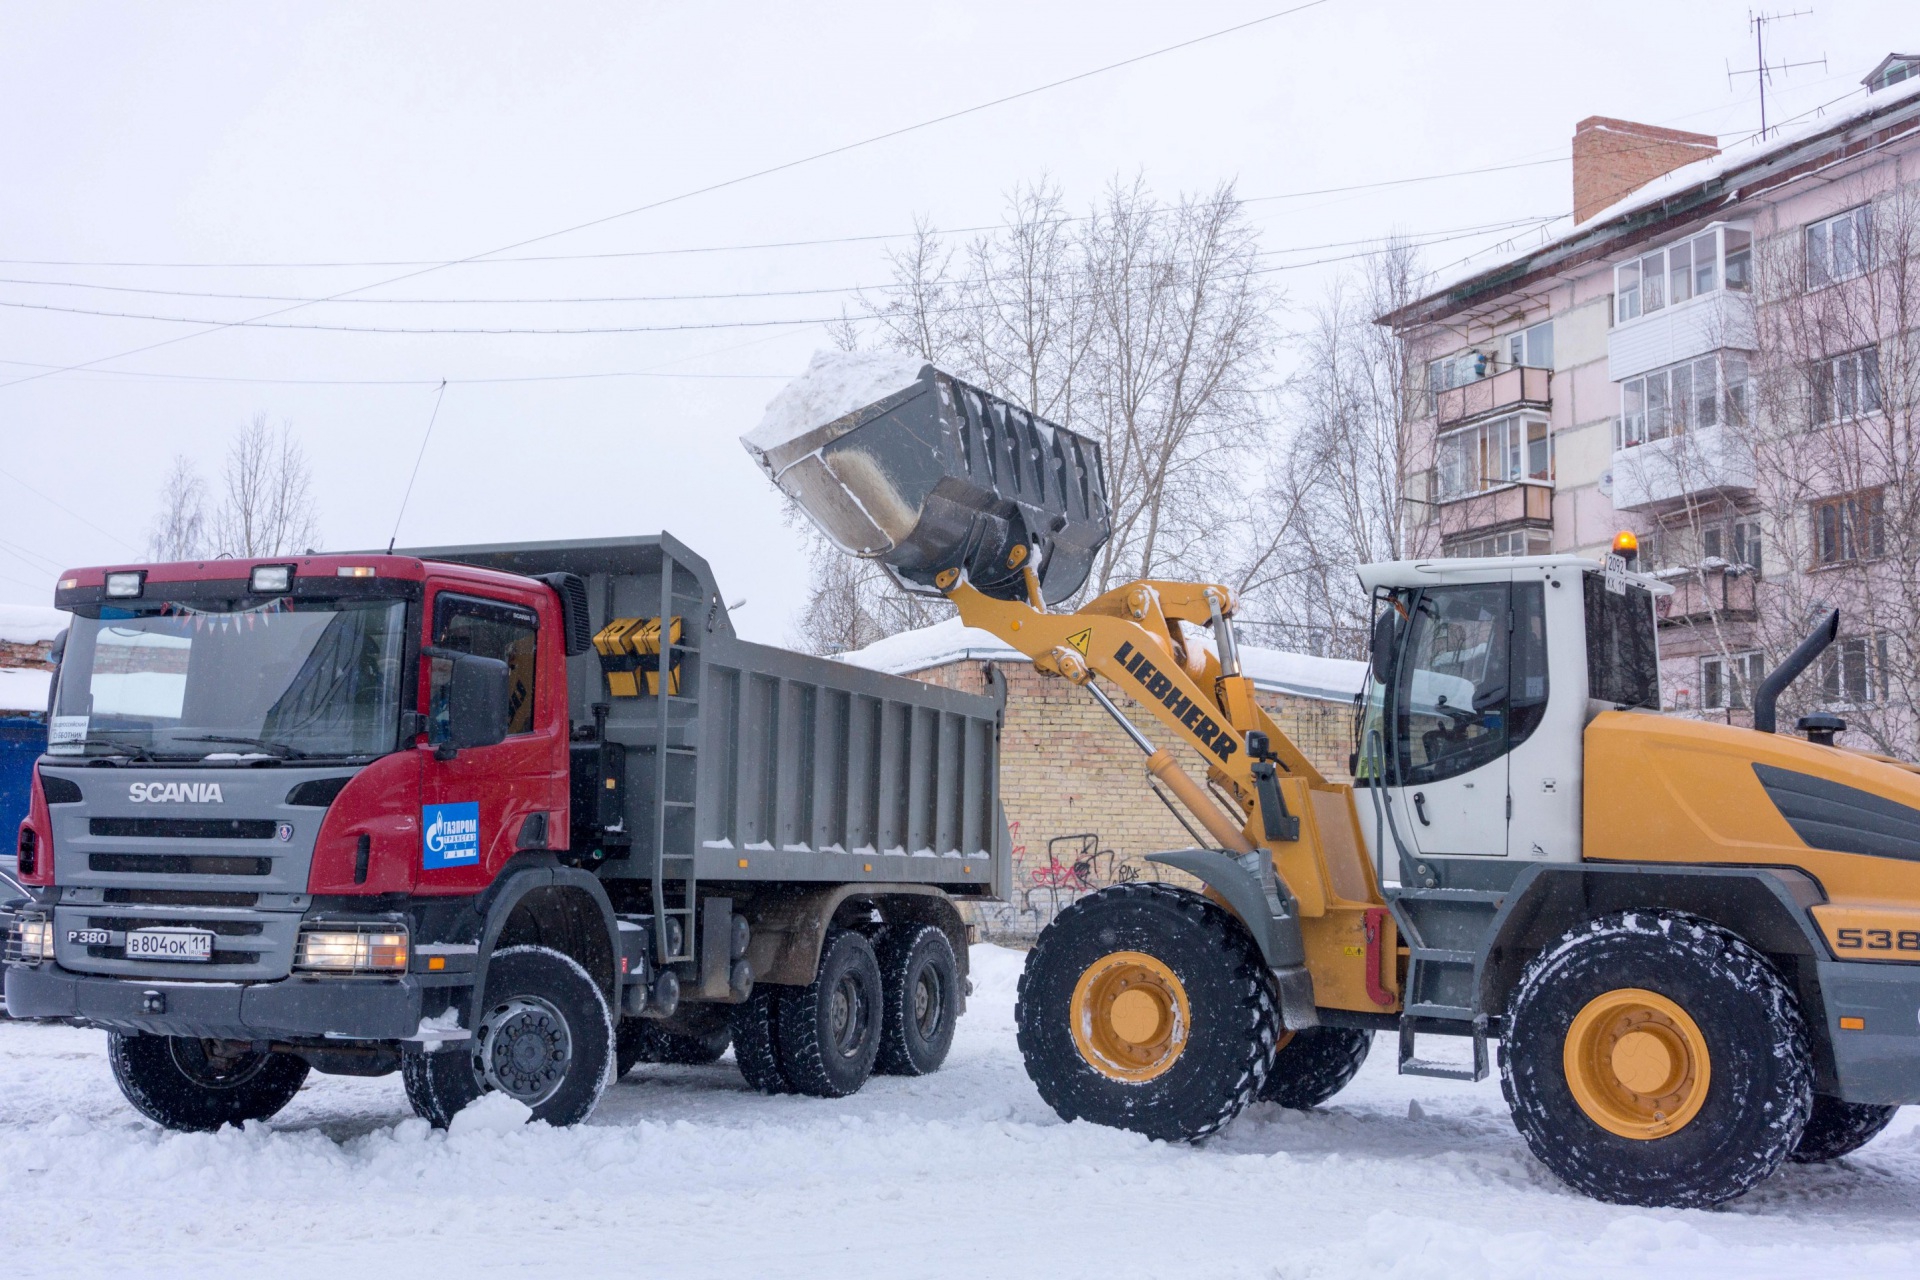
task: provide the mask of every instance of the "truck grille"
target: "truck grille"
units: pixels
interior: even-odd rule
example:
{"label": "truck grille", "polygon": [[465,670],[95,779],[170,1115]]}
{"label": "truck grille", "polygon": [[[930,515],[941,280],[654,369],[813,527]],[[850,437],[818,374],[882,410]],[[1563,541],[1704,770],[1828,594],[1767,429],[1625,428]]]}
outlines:
{"label": "truck grille", "polygon": [[104,891],[103,900],[108,903],[129,905],[247,908],[258,906],[261,894],[242,892],[162,889],[109,888]]}
{"label": "truck grille", "polygon": [[91,871],[110,873],[228,876],[266,876],[272,874],[273,863],[271,858],[210,855],[95,853],[89,855],[88,864]]}
{"label": "truck grille", "polygon": [[277,823],[270,819],[233,819],[94,817],[89,820],[89,835],[112,837],[187,839],[235,839],[268,840],[275,837]]}

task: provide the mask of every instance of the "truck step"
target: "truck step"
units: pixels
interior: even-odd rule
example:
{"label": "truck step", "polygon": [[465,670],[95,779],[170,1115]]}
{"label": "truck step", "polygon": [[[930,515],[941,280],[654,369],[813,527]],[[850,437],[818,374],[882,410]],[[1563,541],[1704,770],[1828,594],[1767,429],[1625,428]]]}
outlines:
{"label": "truck step", "polygon": [[1444,1021],[1472,1022],[1478,1015],[1473,1009],[1462,1006],[1445,1005],[1429,1003],[1410,1003],[1403,1008],[1403,1018],[1425,1018]]}

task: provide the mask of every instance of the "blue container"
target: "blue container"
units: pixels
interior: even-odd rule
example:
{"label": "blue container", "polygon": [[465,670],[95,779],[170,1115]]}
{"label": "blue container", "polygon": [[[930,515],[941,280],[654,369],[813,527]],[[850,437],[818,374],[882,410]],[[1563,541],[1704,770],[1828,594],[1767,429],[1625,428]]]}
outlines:
{"label": "blue container", "polygon": [[39,714],[17,714],[0,717],[0,852],[12,854],[19,825],[28,815],[33,771],[36,760],[46,751],[48,731],[45,717]]}

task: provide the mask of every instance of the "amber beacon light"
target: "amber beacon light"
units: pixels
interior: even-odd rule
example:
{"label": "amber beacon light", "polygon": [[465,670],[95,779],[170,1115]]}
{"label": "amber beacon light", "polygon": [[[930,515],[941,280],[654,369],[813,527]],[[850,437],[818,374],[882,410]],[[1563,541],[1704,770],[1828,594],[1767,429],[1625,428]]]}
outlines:
{"label": "amber beacon light", "polygon": [[1637,557],[1638,549],[1638,541],[1636,535],[1628,530],[1623,530],[1616,534],[1612,544],[1612,552],[1631,565]]}

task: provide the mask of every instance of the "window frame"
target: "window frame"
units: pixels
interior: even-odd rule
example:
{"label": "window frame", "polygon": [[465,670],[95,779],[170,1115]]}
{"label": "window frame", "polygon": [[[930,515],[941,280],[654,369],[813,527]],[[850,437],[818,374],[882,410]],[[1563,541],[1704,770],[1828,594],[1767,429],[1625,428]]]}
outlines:
{"label": "window frame", "polygon": [[[1617,452],[1696,431],[1745,422],[1750,394],[1750,366],[1743,352],[1719,350],[1619,380],[1621,410],[1615,419],[1614,447]],[[1706,398],[1695,387],[1703,370],[1712,376],[1712,392]],[[1676,403],[1676,389],[1684,384],[1686,391]]]}
{"label": "window frame", "polygon": [[1752,692],[1766,673],[1764,651],[1752,649],[1722,654],[1704,655],[1700,661],[1700,706],[1702,710],[1732,711],[1750,711]]}
{"label": "window frame", "polygon": [[[1697,231],[1635,254],[1631,259],[1614,265],[1613,324],[1630,324],[1653,314],[1722,291],[1745,292],[1751,288],[1752,234],[1751,227],[1716,221]],[[1729,257],[1737,259],[1738,271],[1729,271]]]}
{"label": "window frame", "polygon": [[[1814,558],[1812,570],[1817,571],[1876,561],[1885,556],[1885,489],[1874,488],[1820,499],[1810,504],[1811,542]],[[1863,533],[1867,545],[1863,555],[1859,544]]]}
{"label": "window frame", "polygon": [[[1436,436],[1434,500],[1439,504],[1457,501],[1507,487],[1529,483],[1553,485],[1556,467],[1554,433],[1549,417],[1535,412],[1519,412],[1506,414],[1443,432]],[[1449,449],[1464,442],[1465,452],[1452,459],[1459,465],[1450,467]],[[1461,487],[1453,487],[1449,476],[1459,470]]]}
{"label": "window frame", "polygon": [[[1837,708],[1873,706],[1886,702],[1889,696],[1887,636],[1882,632],[1838,638],[1820,658],[1819,676],[1822,704]],[[1850,676],[1858,675],[1858,695],[1854,691],[1854,683]]]}
{"label": "window frame", "polygon": [[1810,367],[1808,391],[1810,424],[1817,428],[1854,422],[1884,412],[1883,388],[1880,377],[1880,352],[1876,343],[1815,360]]}
{"label": "window frame", "polygon": [[[540,676],[541,616],[538,609],[526,603],[484,595],[450,586],[437,590],[427,611],[427,630],[430,648],[441,649],[446,615],[457,612],[491,622],[509,625],[525,624],[531,631],[532,651],[528,659],[531,676],[525,728],[513,731],[510,719],[508,738],[520,738],[541,732],[540,710],[542,699],[552,694],[542,689]],[[429,742],[436,745],[445,739],[439,738],[436,714],[436,695],[444,679],[451,679],[451,660],[431,654],[425,680],[425,712]]]}
{"label": "window frame", "polygon": [[[1802,237],[1806,289],[1812,291],[1857,278],[1872,269],[1874,220],[1872,202],[1866,202],[1804,225]],[[1839,240],[1834,233],[1845,224],[1854,249],[1852,260],[1844,271],[1835,271]],[[1816,250],[1816,239],[1821,247]]]}

